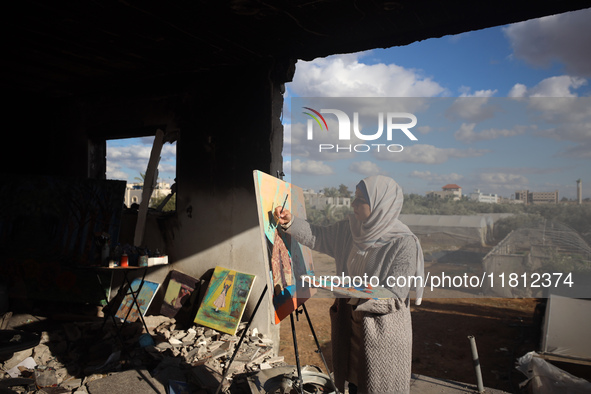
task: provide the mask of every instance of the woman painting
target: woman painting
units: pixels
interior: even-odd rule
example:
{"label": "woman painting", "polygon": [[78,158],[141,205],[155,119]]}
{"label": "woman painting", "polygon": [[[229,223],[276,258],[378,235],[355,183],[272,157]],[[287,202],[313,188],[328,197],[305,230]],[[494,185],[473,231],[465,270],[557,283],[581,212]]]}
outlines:
{"label": "woman painting", "polygon": [[[337,275],[378,277],[381,284],[395,295],[389,299],[355,299],[337,298],[330,309],[333,365],[335,382],[339,390],[344,392],[345,380],[349,383],[349,393],[408,393],[410,389],[412,349],[412,333],[409,300],[410,284],[416,284],[418,305],[422,296],[422,280],[424,268],[423,254],[417,237],[398,219],[403,201],[402,190],[393,179],[383,176],[371,176],[361,181],[356,187],[355,198],[352,204],[354,212],[348,219],[326,227],[312,225],[306,221],[292,216],[288,210],[276,209],[274,213],[278,224],[296,240],[304,245],[335,258]],[[417,281],[406,280],[406,287],[397,287],[395,279],[402,276],[406,279],[420,276],[421,280]]]}

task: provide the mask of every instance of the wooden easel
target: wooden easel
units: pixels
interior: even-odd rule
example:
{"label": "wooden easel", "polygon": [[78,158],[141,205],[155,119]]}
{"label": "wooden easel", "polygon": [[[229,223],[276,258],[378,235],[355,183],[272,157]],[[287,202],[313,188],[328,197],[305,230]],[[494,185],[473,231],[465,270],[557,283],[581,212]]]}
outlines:
{"label": "wooden easel", "polygon": [[[294,313],[296,316],[303,311],[305,315],[317,347],[317,353],[319,353],[326,369],[327,374],[337,394],[339,393],[322,352],[319,342],[314,330],[311,320],[304,303],[302,303],[300,312],[299,308],[290,313],[290,320],[296,361],[297,375],[297,380],[294,386],[297,392],[301,394],[304,394],[302,370],[299,355],[299,351],[297,341],[296,329],[294,319]],[[239,350],[244,338],[250,327],[253,319],[268,289],[268,285],[265,285],[265,287],[259,298],[256,305],[236,347],[231,358],[226,366],[219,386],[216,392],[218,394],[222,388],[224,382],[226,378],[231,365],[236,355]],[[277,178],[283,179],[284,173],[277,171]]]}
{"label": "wooden easel", "polygon": [[[339,394],[338,390],[332,377],[326,361],[324,357],[310,318],[304,303],[301,306],[302,312],[299,308],[290,314],[290,320],[292,332],[292,336],[296,361],[297,374],[297,380],[294,386],[297,392],[304,394],[303,384],[303,379],[297,341],[296,329],[294,319],[294,315],[304,312],[317,347],[317,353],[319,353],[336,393]],[[263,290],[245,328],[242,333],[239,341],[234,350],[232,356],[226,366],[220,383],[215,394],[219,394],[232,364],[249,329],[268,288],[266,284]]]}

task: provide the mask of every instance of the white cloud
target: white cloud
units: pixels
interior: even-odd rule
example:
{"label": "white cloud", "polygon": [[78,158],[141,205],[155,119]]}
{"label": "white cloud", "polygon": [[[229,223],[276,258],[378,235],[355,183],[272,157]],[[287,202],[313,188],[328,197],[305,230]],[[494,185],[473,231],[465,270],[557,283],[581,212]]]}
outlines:
{"label": "white cloud", "polygon": [[427,164],[441,164],[451,159],[460,158],[479,157],[490,151],[482,149],[475,149],[439,148],[432,145],[418,144],[405,147],[403,151],[399,153],[394,153],[383,151],[373,154],[377,159],[398,162],[405,162]]}
{"label": "white cloud", "polygon": [[591,122],[576,125],[574,124],[568,124],[557,128],[541,130],[535,134],[542,137],[551,138],[560,141],[569,141],[581,143],[591,143]]}
{"label": "white cloud", "polygon": [[[291,124],[289,131],[289,139],[288,150],[292,155],[308,159],[323,161],[332,161],[349,159],[355,157],[357,153],[353,150],[352,146],[359,144],[363,144],[367,142],[358,138],[352,133],[351,139],[342,141],[338,139],[337,134],[319,130],[315,132],[312,140],[307,140],[307,132],[306,125],[301,123]],[[336,117],[326,117],[329,130],[338,130],[338,122]],[[319,147],[321,144],[325,147],[321,152]],[[330,145],[334,148],[329,149]]]}
{"label": "white cloud", "polygon": [[529,109],[533,111],[538,117],[551,126],[535,132],[535,136],[553,139],[564,143],[556,145],[563,148],[555,156],[566,157],[576,159],[591,159],[591,97],[580,97],[578,98],[531,98],[529,104]]}
{"label": "white cloud", "polygon": [[[134,178],[140,178],[140,172],[145,174],[152,149],[154,137],[145,137],[140,139],[140,144],[135,144],[124,146],[111,146],[107,148],[107,178],[126,180],[133,182],[138,181]],[[176,173],[176,144],[165,143],[162,147],[158,169],[158,175],[159,179],[163,178],[171,182]]]}
{"label": "white cloud", "polygon": [[588,45],[588,37],[591,37],[591,9],[578,10],[580,11],[570,12],[526,21],[506,26],[503,30],[510,42],[516,57],[536,66],[547,66],[556,60],[561,61],[569,74],[580,76],[591,76],[591,52]]}
{"label": "white cloud", "polygon": [[[131,146],[116,147],[112,147],[107,150],[107,159],[108,167],[107,176],[109,179],[112,174],[118,179],[128,179],[133,182],[134,177],[139,177],[141,173],[145,173],[150,155],[151,147],[139,145],[129,145]],[[111,172],[109,172],[109,167],[115,171],[127,172],[126,176],[122,176],[122,174],[115,175]]]}
{"label": "white cloud", "polygon": [[457,140],[469,143],[486,140],[491,140],[503,137],[510,137],[523,134],[527,131],[529,127],[516,125],[513,129],[488,129],[477,132],[473,131],[476,125],[475,123],[468,124],[464,123],[459,127],[461,128],[454,133],[454,136]]}
{"label": "white cloud", "polygon": [[570,147],[559,153],[558,156],[580,159],[591,159],[591,143],[587,142],[589,143],[582,144],[572,147]]}
{"label": "white cloud", "polygon": [[457,119],[461,119],[477,123],[493,117],[500,109],[497,104],[491,103],[488,96],[464,96],[455,100],[445,112],[445,116],[449,119],[453,120]]}
{"label": "white cloud", "polygon": [[427,181],[431,183],[455,183],[460,181],[464,179],[464,176],[456,173],[444,174],[436,174],[429,171],[412,171],[410,175],[411,177],[415,177]]}
{"label": "white cloud", "polygon": [[587,84],[587,80],[577,77],[563,75],[561,76],[556,76],[545,79],[529,90],[526,85],[518,83],[513,86],[508,95],[510,97],[518,98],[529,97],[577,97],[576,93],[572,92],[573,89],[577,89]]}
{"label": "white cloud", "polygon": [[471,97],[486,98],[494,96],[497,92],[497,90],[490,90],[492,89],[485,90],[480,90],[473,93],[470,93],[470,89],[466,87],[463,87],[463,93],[459,96],[462,97]]}
{"label": "white cloud", "polygon": [[296,173],[310,175],[329,175],[333,174],[333,169],[329,166],[320,161],[308,160],[310,161],[304,161],[297,159],[289,163],[289,168],[292,173]]}
{"label": "white cloud", "polygon": [[565,141],[574,142],[576,145],[568,147],[557,153],[556,156],[580,159],[591,159],[591,122],[586,123],[561,125],[555,128],[542,130],[535,134],[541,137],[551,138],[560,141]]}
{"label": "white cloud", "polygon": [[490,172],[486,172],[478,175],[480,183],[485,184],[490,188],[495,187],[497,188],[502,187],[505,189],[512,189],[524,187],[529,183],[528,179],[523,175],[507,173]]}
{"label": "white cloud", "polygon": [[427,134],[433,131],[434,130],[433,127],[426,125],[428,126],[420,126],[416,128],[421,134]]}
{"label": "white cloud", "polygon": [[371,65],[360,62],[360,58],[369,53],[361,53],[331,56],[308,62],[300,61],[296,64],[296,71],[293,82],[288,86],[295,94],[304,97],[433,97],[444,93],[444,88],[430,78],[420,75],[416,70],[404,68],[394,64],[375,64]]}
{"label": "white cloud", "polygon": [[522,98],[527,96],[527,86],[523,84],[518,83],[513,86],[508,94],[508,97],[515,98]]}
{"label": "white cloud", "polygon": [[128,179],[128,175],[124,170],[123,172],[118,164],[114,163],[107,162],[106,175],[107,179],[118,180],[123,180],[127,181]]}
{"label": "white cloud", "polygon": [[366,176],[373,175],[383,174],[385,173],[376,163],[369,161],[362,161],[360,162],[355,162],[350,165],[349,168],[350,171],[363,175],[368,175]]}

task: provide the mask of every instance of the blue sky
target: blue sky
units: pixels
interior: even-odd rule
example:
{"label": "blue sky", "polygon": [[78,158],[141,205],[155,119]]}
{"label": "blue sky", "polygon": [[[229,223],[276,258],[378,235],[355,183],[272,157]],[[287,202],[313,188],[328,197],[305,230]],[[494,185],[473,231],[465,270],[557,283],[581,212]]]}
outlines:
{"label": "blue sky", "polygon": [[[111,179],[124,180],[130,183],[136,183],[140,182],[141,178],[140,174],[145,174],[152,148],[154,137],[148,137],[114,140],[107,141],[107,179]],[[158,180],[172,184],[176,175],[176,142],[174,143],[165,143],[162,148],[160,161],[158,168]]]}
{"label": "blue sky", "polygon": [[[516,190],[545,191],[559,190],[560,197],[575,198],[576,179],[583,179],[583,197],[591,197],[585,175],[591,172],[591,32],[591,10],[587,9],[488,29],[414,43],[408,46],[339,55],[307,62],[298,62],[294,79],[287,87],[284,121],[286,140],[284,151],[286,179],[299,186],[318,190],[324,187],[345,184],[351,189],[365,176],[380,173],[396,179],[406,193],[424,194],[450,183],[457,183],[466,194],[476,189],[510,198]],[[384,154],[319,151],[319,142],[338,144],[336,115],[324,114],[330,131],[324,135],[315,124],[313,141],[306,140],[307,127],[304,106],[318,110],[322,108],[345,109],[351,121],[356,110],[368,135],[377,130],[377,125],[362,116],[377,118],[377,112],[407,108],[417,116],[418,122],[413,131],[419,141],[411,141],[402,135],[389,142],[404,145],[403,153]],[[409,98],[406,102],[393,100],[383,108],[369,97],[425,97],[421,111]],[[339,141],[353,145],[368,141]]]}
{"label": "blue sky", "polygon": [[[440,190],[446,183],[458,183],[467,194],[475,189],[508,197],[517,190],[550,191],[558,189],[561,197],[575,198],[576,179],[582,178],[584,197],[591,197],[591,180],[584,176],[591,172],[591,116],[588,103],[591,93],[591,9],[587,9],[508,25],[417,42],[407,46],[373,50],[360,53],[336,55],[308,62],[298,62],[293,82],[287,84],[283,120],[285,131],[284,160],[286,179],[301,187],[314,189],[345,184],[352,189],[359,180],[374,173],[386,174],[396,179],[407,193],[424,194],[431,190]],[[408,97],[429,98],[425,103],[431,110],[416,113],[418,121],[413,131],[419,141],[399,140],[391,142],[404,145],[404,154],[390,157],[368,153],[351,155],[318,154],[307,149],[302,137],[306,124],[295,122],[302,111],[295,107],[294,124],[291,118],[291,98]],[[146,168],[152,139],[109,141],[107,149],[107,178],[133,181]],[[159,170],[161,179],[170,182],[174,177],[176,146],[165,144]],[[452,105],[458,97],[467,98],[459,115],[451,119],[442,107]],[[494,105],[504,109],[487,118],[482,111]],[[531,101],[530,97],[549,97],[544,101]],[[557,98],[575,98],[565,105]],[[370,130],[374,127],[364,119],[362,123]]]}

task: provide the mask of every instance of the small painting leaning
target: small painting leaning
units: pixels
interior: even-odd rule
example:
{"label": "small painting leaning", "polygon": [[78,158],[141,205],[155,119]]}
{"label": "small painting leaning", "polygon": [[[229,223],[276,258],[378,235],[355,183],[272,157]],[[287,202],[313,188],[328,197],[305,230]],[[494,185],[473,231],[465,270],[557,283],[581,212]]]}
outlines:
{"label": "small painting leaning", "polygon": [[269,272],[269,279],[275,322],[277,324],[294,311],[303,303],[313,295],[315,290],[309,286],[303,288],[301,276],[314,276],[312,257],[310,249],[292,240],[289,235],[277,229],[277,224],[273,216],[274,209],[279,206],[290,210],[295,216],[305,219],[306,215],[304,196],[302,189],[289,183],[259,171],[254,171],[254,177],[260,226],[264,252],[264,260]]}
{"label": "small painting leaning", "polygon": [[204,297],[194,320],[195,323],[232,335],[235,335],[239,325],[249,296],[255,279],[255,275],[240,272],[217,266],[215,269]]}

